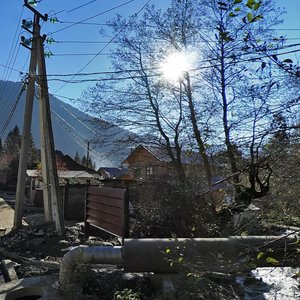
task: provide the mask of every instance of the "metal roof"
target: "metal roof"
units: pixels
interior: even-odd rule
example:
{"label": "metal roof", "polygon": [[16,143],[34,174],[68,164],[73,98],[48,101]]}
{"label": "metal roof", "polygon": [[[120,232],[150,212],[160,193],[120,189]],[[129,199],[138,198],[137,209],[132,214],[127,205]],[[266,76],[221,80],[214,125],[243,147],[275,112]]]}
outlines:
{"label": "metal roof", "polygon": [[[82,171],[62,170],[58,170],[57,173],[59,178],[93,178],[95,177],[91,174],[83,170]],[[27,170],[26,172],[29,177],[42,177],[42,171],[40,170]]]}

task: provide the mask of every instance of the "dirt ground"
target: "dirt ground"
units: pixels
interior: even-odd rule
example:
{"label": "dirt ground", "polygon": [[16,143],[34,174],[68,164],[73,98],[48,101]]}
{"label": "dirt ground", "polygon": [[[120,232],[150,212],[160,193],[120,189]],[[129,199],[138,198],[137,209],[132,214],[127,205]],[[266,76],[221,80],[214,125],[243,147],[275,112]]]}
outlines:
{"label": "dirt ground", "polygon": [[[12,231],[0,238],[0,247],[6,251],[21,257],[43,261],[60,262],[65,253],[69,251],[72,248],[79,245],[119,245],[117,238],[112,237],[108,240],[105,240],[99,237],[93,237],[86,238],[84,234],[84,224],[76,221],[66,221],[65,225],[66,229],[65,234],[61,237],[56,234],[55,229],[55,225],[52,223],[45,223],[43,214],[39,213],[30,213],[25,216],[24,220],[28,225],[17,231]],[[21,265],[16,268],[19,278],[31,276],[35,276],[37,272],[42,275],[44,270],[38,270],[34,271],[30,266],[26,266],[24,271]]]}
{"label": "dirt ground", "polygon": [[[64,255],[72,248],[79,245],[120,245],[118,238],[104,234],[102,238],[93,236],[86,238],[84,234],[84,224],[76,221],[67,221],[65,224],[66,228],[65,235],[60,237],[56,234],[54,224],[44,222],[44,216],[40,213],[29,213],[24,219],[28,225],[17,231],[12,231],[4,236],[0,237],[0,261],[3,259],[9,259],[14,262],[15,270],[19,279],[27,277],[55,274],[59,273],[59,264],[55,267],[50,267],[46,264],[53,262],[59,263]],[[125,293],[130,288],[133,290],[137,288],[145,295],[151,293],[152,288],[149,285],[147,279],[142,276],[138,275],[124,277],[122,270],[114,266],[104,266],[101,268],[88,268],[80,270],[81,278],[81,284],[83,288],[83,296],[79,299],[114,299],[114,294],[125,290]],[[35,263],[28,263],[29,260]]]}
{"label": "dirt ground", "polygon": [[[55,274],[58,274],[59,268],[59,263],[55,269],[47,266],[46,262],[60,262],[63,256],[73,247],[80,245],[120,245],[119,239],[106,234],[101,237],[92,236],[87,239],[84,234],[84,224],[73,221],[66,222],[66,231],[64,237],[59,237],[55,232],[54,224],[44,222],[43,214],[39,213],[30,213],[24,219],[28,225],[17,231],[12,231],[4,236],[0,237],[0,260],[4,258],[13,260],[15,264],[15,268],[18,278]],[[149,274],[134,273],[124,274],[122,270],[116,266],[102,266],[95,268],[88,267],[80,269],[81,279],[81,283],[83,290],[83,295],[81,299],[100,299],[104,300],[117,299],[130,299],[134,300],[151,299],[167,299],[160,296],[160,292],[155,286]],[[218,284],[210,281],[208,285],[207,282],[198,282],[197,287],[191,286],[191,290],[197,291],[200,286],[202,293],[190,294],[185,294],[177,299],[220,299],[237,299],[228,294],[226,290]],[[25,263],[23,259],[31,260],[42,263],[40,265]],[[218,293],[220,297],[214,298]],[[3,255],[3,250],[8,256]]]}

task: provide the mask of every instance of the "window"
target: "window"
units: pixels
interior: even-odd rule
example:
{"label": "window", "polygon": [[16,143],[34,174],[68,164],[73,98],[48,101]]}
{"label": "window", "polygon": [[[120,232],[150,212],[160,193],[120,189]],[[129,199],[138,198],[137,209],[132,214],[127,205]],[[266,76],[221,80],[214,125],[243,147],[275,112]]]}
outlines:
{"label": "window", "polygon": [[153,178],[155,175],[155,167],[151,165],[147,166],[146,167],[146,179],[153,179]]}
{"label": "window", "polygon": [[134,167],[134,177],[137,179],[142,179],[141,176],[141,168],[140,167],[136,167],[135,169]]}

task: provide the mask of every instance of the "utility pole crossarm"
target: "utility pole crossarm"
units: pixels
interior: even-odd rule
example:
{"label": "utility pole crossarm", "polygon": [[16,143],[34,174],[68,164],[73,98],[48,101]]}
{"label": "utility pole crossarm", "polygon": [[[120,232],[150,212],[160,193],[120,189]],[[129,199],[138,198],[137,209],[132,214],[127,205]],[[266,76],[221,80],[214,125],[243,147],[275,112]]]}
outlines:
{"label": "utility pole crossarm", "polygon": [[24,6],[26,7],[33,12],[33,13],[44,21],[46,22],[48,20],[48,16],[47,14],[43,15],[31,6],[28,2],[28,0],[24,0]]}

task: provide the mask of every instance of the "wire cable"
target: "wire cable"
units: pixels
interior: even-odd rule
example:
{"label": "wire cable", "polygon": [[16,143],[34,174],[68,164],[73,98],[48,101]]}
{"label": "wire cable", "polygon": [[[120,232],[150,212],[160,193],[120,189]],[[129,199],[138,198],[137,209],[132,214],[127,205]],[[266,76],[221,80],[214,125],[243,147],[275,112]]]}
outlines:
{"label": "wire cable", "polygon": [[[98,53],[87,63],[73,76],[70,80],[74,79],[77,75],[79,73],[83,71],[90,63],[110,45],[110,43],[114,41],[119,34],[123,31],[125,27],[123,26],[111,39],[105,46],[100,49]],[[132,18],[138,16],[139,13],[148,5],[151,0],[148,0],[139,11],[132,16],[130,17]],[[62,86],[54,91],[54,93],[56,93],[60,90],[69,83],[67,82],[65,82]],[[130,2],[132,2],[131,0]]]}
{"label": "wire cable", "polygon": [[60,103],[58,103],[62,109],[63,109],[70,115],[86,128],[94,134],[96,135],[97,134],[96,131],[87,125],[72,112],[66,107]]}
{"label": "wire cable", "polygon": [[76,7],[66,12],[67,13],[69,13],[79,9],[88,5],[97,1],[98,0],[93,0],[91,1],[90,1],[86,3]]}
{"label": "wire cable", "polygon": [[52,35],[56,33],[60,32],[67,29],[86,21],[94,18],[116,9],[126,5],[130,3],[136,1],[134,0],[130,0],[124,3],[109,9],[105,11],[104,11],[92,16],[80,21],[76,22],[75,23],[68,26],[62,28],[53,32],[51,32]]}
{"label": "wire cable", "polygon": [[[5,83],[0,94],[0,101],[2,100],[5,90],[13,69],[19,52],[20,46],[17,42],[17,36],[20,36],[21,30],[18,25],[14,35],[13,40],[10,48],[6,63],[4,64],[9,67],[3,70],[2,78],[5,82]],[[18,24],[20,25],[24,10],[23,6],[20,16],[18,20]]]}
{"label": "wire cable", "polygon": [[26,83],[24,82],[19,93],[19,94],[15,100],[15,101],[8,115],[7,116],[6,120],[0,132],[0,138],[2,138],[13,116],[21,98],[22,94],[25,90]]}
{"label": "wire cable", "polygon": [[[135,75],[123,77],[107,78],[98,78],[84,79],[80,79],[74,80],[75,77],[80,75],[80,73],[73,75],[72,79],[67,80],[56,78],[49,79],[48,81],[53,81],[64,82],[65,84],[60,88],[53,93],[55,93],[68,83],[79,83],[92,82],[113,81],[129,80],[136,79],[142,79],[146,76],[143,75]],[[243,59],[238,61],[234,61],[229,64],[234,65],[240,63],[252,61],[256,61],[259,60],[263,58],[267,58],[273,55],[279,56],[294,53],[300,52],[300,49],[296,49],[298,50],[289,51],[281,53],[271,54],[261,56],[257,57],[253,57],[248,59]],[[195,71],[219,67],[220,65],[216,64],[212,66],[203,66],[196,68],[190,69],[189,72],[193,72]],[[160,73],[151,74],[147,75],[147,77],[159,77],[163,75],[164,74],[160,72]],[[218,59],[213,59],[205,62],[212,62]],[[154,69],[158,70],[158,68],[153,68],[152,70]],[[145,72],[148,69],[144,69]],[[138,69],[137,72],[139,72]]]}
{"label": "wire cable", "polygon": [[[54,113],[54,117],[57,121],[58,123],[66,132],[80,147],[87,151],[88,150],[90,150],[90,154],[91,154],[100,161],[104,159],[105,159],[105,155],[103,155],[95,150],[96,149],[89,149],[86,147],[84,145],[83,141],[87,141],[85,140],[87,139],[72,126],[61,116],[56,112],[54,112],[51,108],[51,112]],[[83,137],[83,140],[79,139],[74,132],[80,133],[79,134],[79,135]],[[73,132],[69,129],[72,128],[73,130]]]}

